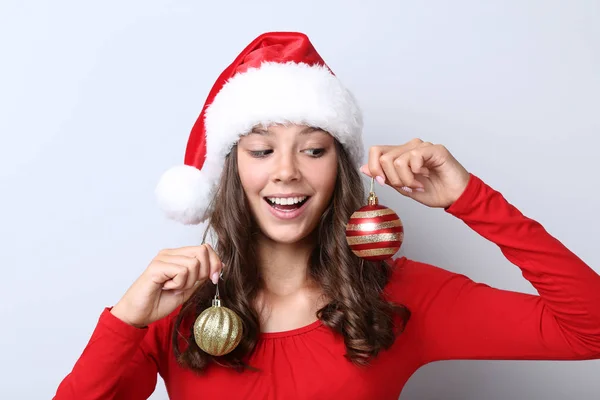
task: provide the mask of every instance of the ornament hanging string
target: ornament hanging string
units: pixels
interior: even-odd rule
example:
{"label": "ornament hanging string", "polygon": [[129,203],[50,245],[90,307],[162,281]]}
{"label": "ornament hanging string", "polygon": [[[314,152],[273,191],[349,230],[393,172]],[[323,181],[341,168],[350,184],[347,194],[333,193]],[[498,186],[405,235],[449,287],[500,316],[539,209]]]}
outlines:
{"label": "ornament hanging string", "polygon": [[224,280],[223,275],[223,270],[221,270],[221,272],[219,274],[219,280],[218,278],[216,285],[215,283],[216,289],[216,291],[215,296],[213,300],[213,304],[214,306],[216,302],[219,306],[220,305],[219,286],[219,282],[220,280]]}

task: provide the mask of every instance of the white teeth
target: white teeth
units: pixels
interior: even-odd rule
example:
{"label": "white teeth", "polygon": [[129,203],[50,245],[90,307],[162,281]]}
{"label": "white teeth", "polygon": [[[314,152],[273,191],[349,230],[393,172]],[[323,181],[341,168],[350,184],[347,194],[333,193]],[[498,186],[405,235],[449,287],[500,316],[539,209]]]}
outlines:
{"label": "white teeth", "polygon": [[307,196],[303,196],[301,197],[277,198],[273,197],[269,197],[267,198],[271,203],[281,205],[291,205],[299,203],[303,201],[307,198]]}

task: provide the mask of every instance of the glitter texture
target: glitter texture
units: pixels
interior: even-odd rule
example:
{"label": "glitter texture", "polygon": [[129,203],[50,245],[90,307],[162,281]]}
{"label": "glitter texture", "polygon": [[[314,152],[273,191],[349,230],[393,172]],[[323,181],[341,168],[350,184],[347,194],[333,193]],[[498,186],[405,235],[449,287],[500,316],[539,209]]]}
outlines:
{"label": "glitter texture", "polygon": [[392,210],[388,208],[383,208],[385,209],[381,209],[369,211],[359,211],[355,212],[352,216],[352,218],[368,218],[379,217],[385,215],[389,215],[394,214],[396,213]]}
{"label": "glitter texture", "polygon": [[347,230],[352,231],[375,231],[387,228],[399,227],[403,225],[399,219],[395,221],[381,222],[380,223],[376,222],[360,224],[347,224]]}
{"label": "glitter texture", "polygon": [[398,249],[394,247],[395,248],[381,248],[375,249],[359,250],[355,251],[356,255],[362,258],[369,257],[378,257],[382,256],[386,258],[393,256],[397,251]]}
{"label": "glitter texture", "polygon": [[221,356],[229,353],[238,345],[242,337],[242,321],[231,309],[216,304],[205,310],[199,315],[194,324],[194,333],[195,341],[202,350],[211,355],[216,356]]}
{"label": "glitter texture", "polygon": [[396,241],[403,241],[403,232],[397,233],[391,233],[377,234],[361,236],[353,236],[347,238],[347,242],[351,245],[362,244],[374,243]]}

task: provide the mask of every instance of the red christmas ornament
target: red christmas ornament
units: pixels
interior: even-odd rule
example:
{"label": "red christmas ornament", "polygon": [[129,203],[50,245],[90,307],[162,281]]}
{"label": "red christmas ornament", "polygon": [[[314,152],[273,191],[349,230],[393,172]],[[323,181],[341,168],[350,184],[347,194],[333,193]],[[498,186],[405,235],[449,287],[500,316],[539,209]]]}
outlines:
{"label": "red christmas ornament", "polygon": [[391,258],[400,248],[404,238],[404,231],[402,223],[399,217],[392,209],[378,204],[378,199],[374,192],[372,178],[371,185],[371,190],[368,199],[368,205],[361,208],[352,214],[346,226],[346,236],[347,242],[354,254],[361,258],[370,261],[378,261]]}

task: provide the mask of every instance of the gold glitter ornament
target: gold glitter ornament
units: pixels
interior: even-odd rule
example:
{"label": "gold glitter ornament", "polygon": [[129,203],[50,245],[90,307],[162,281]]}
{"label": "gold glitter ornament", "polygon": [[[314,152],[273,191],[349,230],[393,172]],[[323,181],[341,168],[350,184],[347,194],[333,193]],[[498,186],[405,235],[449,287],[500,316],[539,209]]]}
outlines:
{"label": "gold glitter ornament", "polygon": [[217,285],[216,294],[212,302],[212,306],[203,311],[197,318],[193,326],[195,340],[200,349],[213,356],[220,356],[225,355],[234,350],[241,340],[243,332],[241,320],[237,314],[229,308],[222,306],[218,291],[218,283]]}

